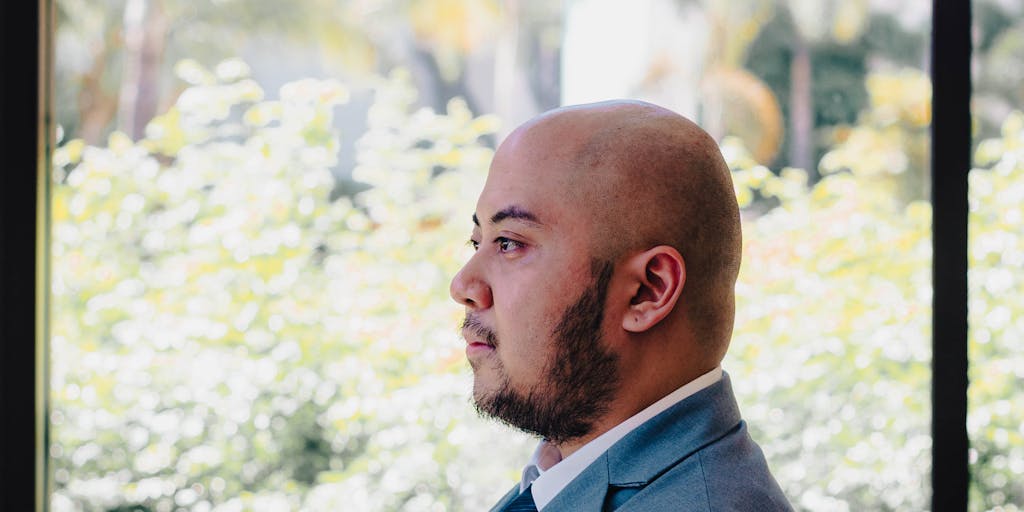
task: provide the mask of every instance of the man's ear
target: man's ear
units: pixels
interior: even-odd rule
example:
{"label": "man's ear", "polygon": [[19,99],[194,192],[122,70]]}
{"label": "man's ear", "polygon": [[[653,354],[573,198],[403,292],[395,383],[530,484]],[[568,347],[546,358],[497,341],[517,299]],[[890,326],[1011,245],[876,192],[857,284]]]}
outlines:
{"label": "man's ear", "polygon": [[627,277],[631,280],[630,287],[635,287],[636,291],[630,299],[630,303],[622,322],[623,328],[628,331],[639,333],[650,329],[670,314],[675,307],[684,285],[686,276],[685,263],[680,253],[673,247],[660,245],[631,257],[626,263]]}

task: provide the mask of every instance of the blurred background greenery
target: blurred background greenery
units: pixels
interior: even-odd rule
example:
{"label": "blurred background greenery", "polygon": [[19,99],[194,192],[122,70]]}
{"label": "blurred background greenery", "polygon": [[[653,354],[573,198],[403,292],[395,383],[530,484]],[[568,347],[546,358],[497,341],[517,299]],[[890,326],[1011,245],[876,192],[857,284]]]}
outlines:
{"label": "blurred background greenery", "polygon": [[[54,154],[51,415],[52,510],[61,511],[485,510],[514,480],[534,441],[474,417],[468,400],[469,376],[457,330],[462,311],[447,297],[447,282],[467,256],[468,221],[496,143],[516,124],[554,106],[614,97],[645,98],[693,117],[721,141],[743,207],[745,242],[735,338],[724,368],[733,375],[742,409],[787,495],[799,510],[922,510],[928,508],[931,258],[928,189],[930,2],[754,0],[680,0],[531,2],[510,0],[307,0],[285,3],[260,0],[58,0],[55,83],[59,146]],[[1024,7],[1018,1],[975,1],[975,167],[971,175],[971,510],[1024,509],[1024,277],[1024,114]]]}

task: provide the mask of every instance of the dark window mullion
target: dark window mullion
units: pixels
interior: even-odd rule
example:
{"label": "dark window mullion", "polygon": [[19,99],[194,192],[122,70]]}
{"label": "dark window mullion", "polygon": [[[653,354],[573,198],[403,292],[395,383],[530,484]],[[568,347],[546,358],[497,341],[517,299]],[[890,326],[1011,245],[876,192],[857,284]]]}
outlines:
{"label": "dark window mullion", "polygon": [[0,54],[3,64],[3,77],[0,81],[0,121],[3,137],[3,163],[0,196],[0,306],[4,318],[0,327],[0,416],[5,434],[0,451],[0,476],[3,480],[0,510],[21,511],[42,511],[45,503],[45,378],[44,363],[46,344],[37,328],[39,295],[44,287],[39,286],[40,269],[45,267],[46,258],[39,258],[41,243],[39,237],[46,229],[40,213],[47,213],[38,198],[45,197],[45,164],[49,138],[39,113],[48,86],[49,59],[40,48],[47,48],[51,30],[52,0],[2,2],[0,6],[0,33],[3,40]]}
{"label": "dark window mullion", "polygon": [[933,87],[931,152],[933,224],[933,291],[932,478],[932,511],[966,511],[969,481],[968,460],[968,439],[966,430],[968,357],[967,352],[968,185],[967,176],[970,168],[971,136],[970,100],[971,96],[970,54],[971,6],[969,0],[933,0],[933,17],[931,73]]}

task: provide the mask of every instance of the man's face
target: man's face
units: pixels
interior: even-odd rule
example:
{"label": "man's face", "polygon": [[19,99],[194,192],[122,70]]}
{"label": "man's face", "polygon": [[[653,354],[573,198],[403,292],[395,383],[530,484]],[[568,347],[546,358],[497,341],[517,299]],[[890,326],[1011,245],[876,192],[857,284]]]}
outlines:
{"label": "man's face", "polygon": [[613,265],[591,257],[589,216],[571,201],[573,186],[565,166],[568,159],[555,155],[534,152],[521,140],[509,139],[498,152],[477,206],[472,241],[477,251],[452,281],[451,296],[467,308],[463,333],[467,342],[467,356],[474,371],[474,399],[481,412],[556,442],[587,435],[595,419],[603,413],[618,384],[616,358],[602,343],[605,301]]}

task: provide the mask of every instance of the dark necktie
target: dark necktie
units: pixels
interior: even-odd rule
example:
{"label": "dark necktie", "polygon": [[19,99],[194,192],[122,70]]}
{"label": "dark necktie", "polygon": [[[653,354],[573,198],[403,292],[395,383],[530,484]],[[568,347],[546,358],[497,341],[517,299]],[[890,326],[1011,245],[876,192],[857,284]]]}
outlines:
{"label": "dark necktie", "polygon": [[504,508],[503,512],[537,512],[538,510],[532,496],[532,486],[530,486],[506,507]]}

